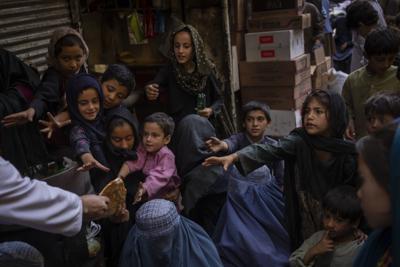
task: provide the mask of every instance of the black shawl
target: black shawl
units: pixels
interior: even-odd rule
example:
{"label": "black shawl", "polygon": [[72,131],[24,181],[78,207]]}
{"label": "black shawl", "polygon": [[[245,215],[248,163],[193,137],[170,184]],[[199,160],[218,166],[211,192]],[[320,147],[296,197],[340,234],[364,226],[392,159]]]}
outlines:
{"label": "black shawl", "polygon": [[[47,152],[43,140],[35,122],[15,127],[7,128],[0,124],[0,129],[1,155],[8,160],[22,173],[32,175],[33,173],[29,171],[30,167],[43,162],[47,161]],[[21,85],[31,89],[33,95],[39,86],[40,80],[39,75],[31,68],[11,53],[3,49],[0,49],[0,119],[10,114],[22,111],[28,108],[28,102],[15,87]]]}
{"label": "black shawl", "polygon": [[[356,152],[354,144],[342,139],[343,134],[346,127],[346,110],[342,99],[339,95],[327,93],[330,99],[329,112],[329,119],[331,131],[331,137],[311,136],[302,128],[295,129],[286,137],[280,140],[278,145],[262,144],[254,144],[238,151],[239,159],[237,166],[242,173],[246,174],[270,161],[285,160],[285,169],[284,186],[287,226],[292,245],[292,249],[296,249],[306,237],[302,235],[303,227],[316,228],[321,220],[320,202],[325,194],[334,187],[345,184],[357,185],[357,169]],[[316,150],[327,152],[332,155],[331,159],[325,162],[317,160]],[[312,221],[315,225],[301,225],[304,217]],[[305,210],[306,205],[309,209]]]}

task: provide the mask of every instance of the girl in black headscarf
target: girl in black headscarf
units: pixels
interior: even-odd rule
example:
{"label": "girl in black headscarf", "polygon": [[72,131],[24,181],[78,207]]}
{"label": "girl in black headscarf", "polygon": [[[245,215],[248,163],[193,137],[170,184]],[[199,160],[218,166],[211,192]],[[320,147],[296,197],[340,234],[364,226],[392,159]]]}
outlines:
{"label": "girl in black headscarf", "polygon": [[[187,115],[192,114],[197,114],[206,118],[210,118],[219,113],[222,105],[222,100],[220,90],[220,84],[217,78],[217,73],[214,64],[210,61],[205,52],[204,45],[201,37],[196,29],[190,25],[181,24],[173,30],[170,41],[167,46],[165,54],[170,59],[170,63],[161,69],[153,81],[146,86],[146,93],[147,99],[151,101],[156,100],[159,96],[160,90],[165,89],[168,93],[168,113],[177,123]],[[204,98],[199,95],[203,94]]]}
{"label": "girl in black headscarf", "polygon": [[93,170],[90,172],[92,184],[98,193],[104,184],[102,172],[108,172],[109,168],[105,166],[107,164],[102,146],[103,141],[105,137],[104,124],[102,117],[103,111],[103,94],[100,85],[94,76],[83,73],[74,76],[68,81],[67,85],[66,96],[68,108],[72,123],[72,128],[70,132],[70,143],[77,157],[82,161],[83,165],[77,171],[91,170],[92,168],[96,168],[100,170]]}
{"label": "girl in black headscarf", "polygon": [[[122,106],[113,109],[107,114],[105,127],[106,131],[106,137],[103,145],[106,158],[110,171],[105,176],[104,185],[118,176],[118,173],[123,163],[128,160],[137,160],[136,149],[139,142],[138,129],[138,125],[137,121],[129,110]],[[122,223],[116,223],[110,220],[102,220],[102,229],[105,247],[105,255],[108,267],[118,266],[118,262],[123,245],[128,233],[134,222],[135,214],[137,206],[132,206],[134,195],[140,181],[135,177],[129,177],[124,180],[127,191],[126,206],[129,211],[130,220]],[[135,176],[133,174],[129,176]]]}
{"label": "girl in black headscarf", "polygon": [[355,185],[357,176],[356,153],[354,144],[343,140],[343,135],[347,125],[347,117],[345,105],[342,96],[328,92],[318,90],[311,93],[306,99],[302,108],[302,121],[303,127],[295,129],[286,137],[281,139],[277,146],[266,144],[254,144],[226,157],[213,157],[206,159],[204,165],[222,164],[226,168],[234,162],[238,161],[237,166],[242,173],[246,174],[270,161],[285,160],[285,169],[284,188],[286,212],[286,226],[290,237],[292,250],[297,248],[303,240],[322,228],[322,216],[321,200],[330,188],[345,184]]}

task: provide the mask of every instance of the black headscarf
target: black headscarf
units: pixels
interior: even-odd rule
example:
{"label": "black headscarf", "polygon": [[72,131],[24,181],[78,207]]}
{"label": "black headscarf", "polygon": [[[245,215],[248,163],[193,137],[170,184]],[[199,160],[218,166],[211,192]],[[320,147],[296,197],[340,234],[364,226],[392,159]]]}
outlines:
{"label": "black headscarf", "polygon": [[[40,83],[40,77],[35,71],[11,53],[3,49],[0,49],[0,119],[13,113],[22,111],[28,108],[28,104],[16,87],[22,85],[30,89],[33,95],[37,90]],[[16,127],[6,128],[0,124],[1,153],[4,158],[8,160],[22,173],[32,176],[33,174],[28,171],[30,166],[36,165],[47,160],[47,151],[45,147],[44,142],[35,122]]]}
{"label": "black headscarf", "polygon": [[[115,179],[123,163],[128,160],[137,160],[136,148],[140,142],[139,135],[139,126],[137,121],[129,110],[122,106],[114,109],[108,112],[106,119],[106,133],[107,131],[105,142],[104,142],[107,160],[111,169],[110,173],[112,174]],[[129,150],[117,148],[112,145],[111,140],[111,132],[110,125],[112,121],[119,118],[125,120],[132,127],[134,134],[134,140],[135,138],[133,149]]]}
{"label": "black headscarf", "polygon": [[[104,98],[103,93],[101,87],[99,83],[95,77],[89,74],[81,73],[74,76],[68,80],[66,94],[68,109],[71,119],[73,125],[78,125],[84,128],[89,137],[91,142],[97,143],[101,143],[105,136],[104,128],[102,119]],[[100,109],[95,120],[90,122],[84,119],[81,115],[78,108],[78,98],[80,94],[83,90],[88,88],[94,88],[97,92],[99,97],[99,101]]]}
{"label": "black headscarf", "polygon": [[[343,140],[343,135],[347,126],[347,113],[344,101],[339,94],[321,91],[310,94],[309,98],[318,93],[327,96],[329,100],[328,113],[329,115],[330,137],[318,136],[310,136],[304,128],[298,128],[292,131],[287,138],[295,140],[295,158],[285,160],[285,186],[286,208],[288,223],[288,231],[291,238],[292,248],[296,248],[302,243],[301,231],[299,198],[298,191],[303,191],[308,193],[316,201],[321,202],[322,198],[330,189],[339,185],[347,184],[357,186],[357,168],[356,151],[354,143]],[[327,163],[319,161],[316,157],[316,151],[322,151],[332,154],[332,159]],[[308,102],[306,98],[305,104]]]}

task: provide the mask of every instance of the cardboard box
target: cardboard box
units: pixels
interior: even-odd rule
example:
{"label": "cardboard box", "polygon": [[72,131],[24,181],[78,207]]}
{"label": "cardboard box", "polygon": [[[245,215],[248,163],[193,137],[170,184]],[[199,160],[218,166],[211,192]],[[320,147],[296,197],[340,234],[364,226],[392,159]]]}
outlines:
{"label": "cardboard box", "polygon": [[325,61],[327,65],[327,68],[328,70],[332,68],[332,58],[330,57],[325,57]]}
{"label": "cardboard box", "polygon": [[281,31],[276,31],[253,33],[249,33],[245,35],[246,60],[249,62],[270,61],[285,60],[292,60],[300,55],[304,54],[304,35],[302,30],[285,30]]}
{"label": "cardboard box", "polygon": [[305,29],[311,27],[311,14],[296,15],[292,16],[287,16],[284,14],[277,14],[277,15],[265,17],[266,18],[254,18],[248,20],[248,32],[259,32],[277,30],[300,29]]}
{"label": "cardboard box", "polygon": [[251,71],[275,73],[280,72],[290,73],[291,74],[299,72],[311,66],[310,59],[310,54],[304,54],[294,59],[289,61],[277,61],[273,62],[269,61],[265,62],[250,62],[242,61],[239,63],[241,71],[246,72],[248,68]]}
{"label": "cardboard box", "polygon": [[267,71],[262,69],[252,68],[244,68],[242,63],[239,66],[240,81],[241,87],[246,87],[269,86],[294,86],[299,84],[303,81],[311,76],[310,68],[306,68],[298,73],[293,73],[281,71]]}
{"label": "cardboard box", "polygon": [[[253,100],[257,100],[262,101],[268,104],[272,109],[293,110],[297,109],[301,109],[302,105],[304,101],[307,96],[307,94],[295,99],[292,97],[276,96],[272,96],[263,91],[263,88],[251,87],[253,88],[245,88],[241,90],[242,103],[246,103]],[[310,84],[310,92],[311,90],[311,81],[309,78]]]}
{"label": "cardboard box", "polygon": [[302,12],[302,8],[304,4],[304,0],[253,0],[252,3],[252,14],[251,14],[253,18],[259,17],[263,17],[272,15],[280,13],[284,13],[286,15],[300,15]]}
{"label": "cardboard box", "polygon": [[301,120],[301,111],[299,110],[292,111],[282,110],[271,110],[270,114],[271,116],[271,123],[267,128],[267,134],[273,136],[279,137],[288,135],[294,128],[299,127],[302,125]]}
{"label": "cardboard box", "polygon": [[246,99],[253,100],[259,97],[267,97],[272,99],[277,98],[293,99],[297,99],[306,95],[312,90],[312,83],[311,77],[306,79],[299,84],[295,86],[270,86],[246,87],[242,87],[240,91],[242,95],[246,97]]}
{"label": "cardboard box", "polygon": [[311,62],[313,65],[317,65],[321,64],[326,61],[325,53],[324,48],[325,47],[321,46],[313,51],[311,58]]}

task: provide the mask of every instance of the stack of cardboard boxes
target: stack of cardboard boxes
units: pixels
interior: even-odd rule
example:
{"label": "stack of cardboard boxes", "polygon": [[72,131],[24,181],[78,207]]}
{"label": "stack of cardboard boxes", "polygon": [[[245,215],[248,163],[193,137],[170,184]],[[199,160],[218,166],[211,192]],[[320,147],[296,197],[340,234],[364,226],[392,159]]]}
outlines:
{"label": "stack of cardboard boxes", "polygon": [[315,91],[317,89],[326,90],[328,86],[328,80],[329,76],[328,72],[331,68],[332,66],[331,61],[331,57],[325,57],[325,52],[323,47],[314,50],[312,59],[311,72],[312,87]]}
{"label": "stack of cardboard boxes", "polygon": [[[259,1],[267,5],[274,2],[275,6],[271,9],[267,9],[261,12],[252,12],[251,17],[248,21],[248,31],[245,35],[245,42],[246,60],[239,63],[240,82],[242,102],[245,103],[251,100],[260,100],[266,102],[271,108],[272,123],[269,128],[268,134],[275,136],[287,135],[294,128],[300,125],[300,109],[307,94],[312,90],[310,54],[304,54],[304,37],[303,30],[311,26],[310,15],[301,14],[301,9],[304,0],[281,0],[283,8],[275,8],[280,5],[278,0],[272,1]],[[291,1],[291,5],[287,5]]]}

